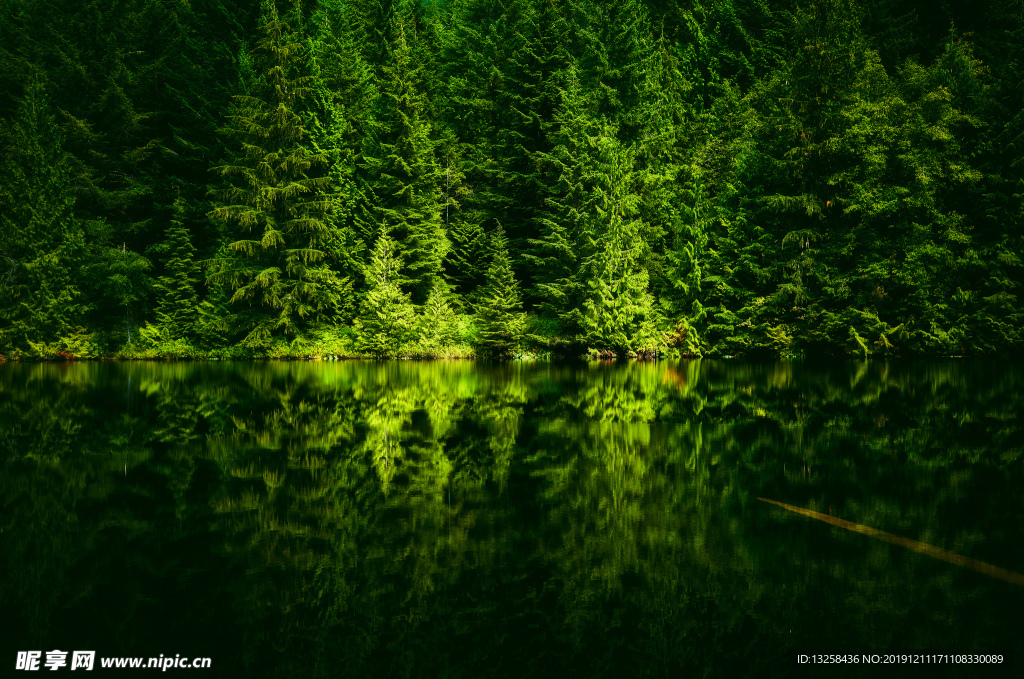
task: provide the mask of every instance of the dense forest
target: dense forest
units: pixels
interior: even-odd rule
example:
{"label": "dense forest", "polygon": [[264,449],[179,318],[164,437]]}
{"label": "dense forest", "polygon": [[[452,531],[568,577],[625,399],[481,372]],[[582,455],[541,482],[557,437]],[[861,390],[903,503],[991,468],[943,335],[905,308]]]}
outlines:
{"label": "dense forest", "polygon": [[1020,0],[805,0],[327,0],[246,2],[230,0],[0,0],[0,354],[9,357],[482,356],[553,355],[1009,355],[1024,344],[1024,318],[1016,295],[1024,277],[1024,2]]}

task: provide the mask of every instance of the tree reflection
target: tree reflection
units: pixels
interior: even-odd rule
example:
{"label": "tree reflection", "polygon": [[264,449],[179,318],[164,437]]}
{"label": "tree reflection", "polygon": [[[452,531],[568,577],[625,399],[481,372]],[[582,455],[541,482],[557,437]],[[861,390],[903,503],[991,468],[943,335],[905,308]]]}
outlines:
{"label": "tree reflection", "polygon": [[196,655],[202,648],[254,676],[384,676],[514,676],[560,673],[643,676],[691,670],[710,676],[736,673],[785,674],[784,658],[803,647],[925,648],[955,636],[965,650],[1014,643],[1021,593],[1004,583],[772,511],[759,496],[829,514],[1014,570],[1024,570],[1018,489],[1022,478],[1021,370],[1011,366],[951,363],[694,363],[562,365],[435,363],[101,364],[0,366],[0,454],[4,458],[0,596],[8,639],[20,648],[91,643],[106,654],[160,654],[171,642]]}

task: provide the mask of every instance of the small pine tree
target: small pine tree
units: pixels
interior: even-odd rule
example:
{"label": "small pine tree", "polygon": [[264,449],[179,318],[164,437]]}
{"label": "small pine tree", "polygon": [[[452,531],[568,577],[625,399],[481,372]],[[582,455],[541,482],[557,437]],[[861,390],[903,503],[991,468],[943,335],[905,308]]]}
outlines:
{"label": "small pine tree", "polygon": [[399,274],[402,266],[401,258],[395,253],[395,243],[388,234],[386,229],[382,229],[371,255],[370,261],[366,269],[366,282],[368,289],[358,321],[360,350],[378,358],[396,357],[410,344],[415,341],[417,334],[417,319],[409,294],[401,290]]}
{"label": "small pine tree", "polygon": [[521,294],[513,272],[508,250],[508,242],[500,223],[492,241],[492,261],[487,271],[484,286],[477,304],[477,315],[481,328],[479,346],[481,353],[494,357],[510,357],[521,344],[525,328],[525,315],[522,311]]}
{"label": "small pine tree", "polygon": [[459,321],[458,316],[452,307],[452,294],[447,284],[438,279],[434,284],[423,307],[420,322],[420,334],[422,338],[422,344],[429,348],[444,349],[456,346],[460,342]]}
{"label": "small pine tree", "polygon": [[156,311],[157,320],[166,336],[176,339],[189,337],[194,334],[199,317],[199,305],[195,287],[198,271],[195,261],[196,251],[192,244],[189,231],[183,222],[184,202],[179,198],[175,203],[171,223],[167,230],[165,245],[167,252],[165,267],[166,274],[160,278],[155,286],[159,299]]}

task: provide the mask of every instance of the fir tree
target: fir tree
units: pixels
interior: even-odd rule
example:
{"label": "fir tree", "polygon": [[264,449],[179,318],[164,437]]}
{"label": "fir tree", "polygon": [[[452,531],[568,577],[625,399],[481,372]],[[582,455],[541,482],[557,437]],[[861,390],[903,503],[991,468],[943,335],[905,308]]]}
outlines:
{"label": "fir tree", "polygon": [[165,241],[166,258],[165,263],[165,275],[160,278],[155,287],[158,297],[156,312],[157,320],[164,334],[174,339],[191,337],[195,332],[199,317],[199,304],[196,287],[199,271],[195,261],[196,251],[191,242],[190,234],[183,221],[184,201],[179,198],[175,202]]}
{"label": "fir tree", "polygon": [[45,345],[54,343],[77,328],[85,308],[76,280],[78,265],[85,243],[82,227],[73,214],[74,197],[69,186],[71,162],[62,145],[62,138],[55,124],[43,87],[33,83],[20,102],[0,168],[0,301],[0,351],[39,356],[48,352]]}
{"label": "fir tree", "polygon": [[375,209],[374,225],[384,223],[395,243],[404,265],[401,275],[403,284],[408,284],[418,302],[424,300],[436,278],[442,274],[443,263],[450,247],[442,220],[441,173],[435,156],[436,142],[428,115],[427,102],[422,94],[418,80],[423,67],[414,57],[411,9],[403,5],[403,9],[392,16],[387,60],[382,69],[378,107],[373,133],[367,136],[363,157],[363,173],[367,198]]}
{"label": "fir tree", "polygon": [[570,351],[579,350],[582,332],[580,310],[586,295],[586,282],[579,277],[584,259],[593,252],[596,236],[593,219],[596,196],[593,189],[600,180],[602,168],[592,162],[592,147],[599,134],[600,122],[593,113],[593,102],[584,92],[575,68],[571,67],[563,76],[564,83],[559,110],[555,117],[555,128],[550,135],[554,146],[551,152],[538,155],[547,183],[547,209],[539,220],[543,237],[531,241],[528,259],[536,273],[537,283],[535,292],[541,313],[560,323],[562,337],[571,344]]}
{"label": "fir tree", "polygon": [[587,230],[593,237],[592,251],[584,258],[578,277],[587,287],[581,309],[568,312],[579,319],[583,339],[589,347],[610,350],[622,357],[629,351],[650,351],[660,344],[653,298],[649,291],[649,275],[641,260],[643,255],[642,224],[639,214],[638,176],[635,170],[635,153],[622,147],[614,137],[615,127],[606,127],[592,141],[593,160],[605,171],[592,188],[592,223]]}
{"label": "fir tree", "polygon": [[[566,25],[561,15],[561,3],[547,0],[511,0],[507,2],[488,1],[460,3],[453,8],[442,66],[447,73],[448,87],[441,103],[443,117],[465,146],[459,157],[468,190],[462,202],[466,223],[453,225],[451,237],[454,248],[465,248],[467,243],[475,243],[478,234],[493,232],[499,219],[509,238],[512,261],[531,307],[534,303],[534,274],[540,270],[526,258],[529,242],[539,237],[539,219],[544,209],[545,189],[538,166],[538,156],[551,150],[552,143],[546,132],[557,104],[556,72],[565,64],[563,39]],[[466,292],[483,277],[486,257],[470,275],[472,283],[459,278],[460,290]],[[465,273],[465,269],[452,266],[453,274]],[[487,252],[487,240],[481,242],[482,251]],[[463,255],[453,252],[452,261]]]}
{"label": "fir tree", "polygon": [[[258,79],[253,93],[235,97],[236,105],[225,136],[242,151],[234,162],[217,169],[229,182],[211,216],[223,225],[230,241],[228,256],[215,260],[209,281],[230,285],[238,323],[246,334],[242,343],[255,346],[265,343],[276,332],[294,336],[309,324],[342,316],[349,298],[350,283],[330,268],[327,259],[337,236],[326,219],[331,204],[324,194],[327,183],[325,153],[309,149],[307,142],[311,115],[304,105],[312,90],[308,52],[289,22],[280,19],[273,3],[267,4],[257,54]],[[289,20],[301,21],[297,8]]]}
{"label": "fir tree", "polygon": [[337,236],[329,260],[331,267],[350,278],[360,279],[369,245],[373,242],[366,225],[374,221],[374,209],[359,181],[360,146],[371,127],[374,102],[377,96],[375,80],[370,66],[360,54],[355,12],[349,3],[338,0],[320,2],[309,23],[314,32],[310,39],[313,62],[312,98],[315,103],[315,115],[309,139],[316,149],[324,154],[328,162],[328,183],[324,191],[329,206],[326,218],[329,228]]}
{"label": "fir tree", "polygon": [[440,280],[435,282],[422,309],[419,333],[421,339],[420,343],[424,348],[439,351],[450,348],[458,344],[460,340],[459,323],[458,316],[452,307],[453,303],[452,294],[447,284]]}
{"label": "fir tree", "polygon": [[483,283],[488,249],[485,232],[481,223],[471,217],[464,216],[454,222],[449,233],[451,244],[451,250],[448,256],[448,278],[458,287],[458,291],[464,295],[471,295]]}
{"label": "fir tree", "polygon": [[544,221],[544,238],[534,242],[533,260],[541,273],[542,312],[559,321],[568,352],[579,353],[585,345],[622,354],[643,345],[646,350],[656,338],[653,302],[649,292],[649,276],[644,262],[650,249],[643,236],[646,228],[640,214],[645,173],[637,169],[637,153],[617,139],[618,128],[598,114],[594,95],[585,95],[575,67],[567,72],[561,108],[555,119],[560,128],[552,134],[557,143],[552,153],[542,157],[552,178],[558,177],[550,190],[550,210]]}
{"label": "fir tree", "polygon": [[158,169],[159,132],[155,128],[161,88],[156,87],[166,54],[159,36],[164,17],[163,5],[146,0],[82,0],[71,12],[67,3],[50,1],[32,4],[40,32],[32,47],[34,60],[47,71],[48,90],[55,109],[61,111],[58,121],[65,138],[64,145],[74,159],[71,169],[76,196],[75,213],[86,233],[87,250],[78,284],[90,302],[87,320],[94,328],[113,329],[127,338],[149,312],[152,287],[152,263],[143,253],[161,239],[162,232],[153,218]]}
{"label": "fir tree", "polygon": [[365,296],[358,322],[360,350],[378,358],[397,357],[417,338],[417,318],[409,294],[402,291],[400,273],[402,266],[401,259],[396,253],[396,247],[386,229],[382,228],[366,268],[366,283],[368,290]]}
{"label": "fir tree", "polygon": [[482,354],[493,357],[509,357],[517,351],[523,338],[525,327],[525,315],[522,311],[521,294],[513,272],[508,249],[508,241],[500,224],[492,239],[492,260],[486,274],[485,283],[476,307],[476,313],[480,326],[479,350]]}
{"label": "fir tree", "polygon": [[682,349],[689,354],[701,355],[701,339],[698,333],[706,317],[702,302],[706,261],[708,213],[707,197],[699,181],[683,194],[687,200],[678,211],[678,219],[674,225],[672,247],[666,251],[667,267],[667,277],[672,287],[665,294],[661,305],[676,326]]}

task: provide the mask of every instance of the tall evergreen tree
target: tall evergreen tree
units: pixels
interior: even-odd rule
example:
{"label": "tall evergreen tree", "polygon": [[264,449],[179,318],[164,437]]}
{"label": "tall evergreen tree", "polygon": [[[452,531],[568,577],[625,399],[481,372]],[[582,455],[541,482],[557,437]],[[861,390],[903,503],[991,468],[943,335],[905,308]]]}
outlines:
{"label": "tall evergreen tree", "polygon": [[155,213],[163,216],[163,208],[182,201],[182,210],[176,215],[183,223],[199,256],[204,259],[213,255],[221,243],[216,223],[206,217],[211,208],[209,192],[211,159],[223,159],[222,137],[218,132],[233,95],[239,92],[230,85],[239,79],[236,46],[250,41],[259,6],[241,7],[232,0],[212,0],[202,3],[193,3],[186,0],[175,0],[163,4],[164,14],[161,18],[159,40],[163,53],[159,70],[153,77],[160,83],[158,105],[152,120],[158,142],[157,164],[160,181],[153,180]]}
{"label": "tall evergreen tree", "polygon": [[547,209],[540,219],[542,237],[531,241],[529,257],[539,279],[536,288],[540,311],[546,316],[560,322],[562,335],[574,344],[581,339],[580,309],[586,296],[586,282],[579,278],[583,261],[592,252],[596,233],[592,232],[595,196],[592,188],[600,181],[601,167],[587,161],[592,157],[590,148],[599,134],[600,123],[593,115],[591,103],[584,94],[575,68],[571,67],[564,75],[565,85],[561,92],[561,104],[555,119],[556,128],[551,135],[554,147],[550,153],[539,155],[548,188]]}
{"label": "tall evergreen tree", "polygon": [[643,228],[639,213],[640,200],[638,182],[640,177],[635,168],[635,152],[625,148],[614,138],[615,128],[608,126],[593,141],[593,159],[605,172],[592,189],[594,198],[592,218],[595,223],[587,230],[593,234],[592,249],[583,261],[579,277],[588,287],[579,313],[583,340],[591,347],[610,350],[621,356],[632,350],[650,350],[661,344],[653,298],[649,291],[649,274],[641,261],[645,249],[642,237]]}
{"label": "tall evergreen tree", "polygon": [[311,114],[305,104],[312,91],[308,50],[292,24],[301,19],[297,4],[286,21],[279,17],[274,3],[267,3],[256,56],[258,80],[252,93],[238,96],[224,136],[241,152],[232,162],[216,169],[229,181],[211,215],[221,223],[230,242],[228,254],[215,260],[208,280],[230,286],[238,325],[245,333],[243,344],[257,346],[265,343],[275,334],[295,335],[311,322],[328,320],[343,315],[348,304],[350,284],[329,266],[329,254],[338,237],[325,218],[331,206],[323,193],[328,181],[325,155],[307,146]]}
{"label": "tall evergreen tree", "polygon": [[641,345],[656,344],[655,315],[649,288],[649,276],[644,261],[649,247],[644,238],[645,226],[640,215],[645,171],[637,166],[637,153],[617,139],[617,127],[599,114],[593,96],[585,95],[575,67],[567,71],[561,109],[555,119],[560,128],[552,135],[556,143],[553,153],[543,156],[553,183],[548,201],[551,209],[544,221],[544,237],[534,242],[533,260],[544,277],[539,287],[544,299],[540,308],[548,315],[559,320],[563,334],[574,353],[586,345],[622,354]]}
{"label": "tall evergreen tree", "polygon": [[73,214],[74,198],[70,184],[71,160],[62,147],[62,137],[56,126],[43,86],[32,83],[20,103],[0,161],[0,317],[0,352],[34,356],[51,353],[46,346],[73,332],[82,320],[85,304],[77,283],[79,263],[85,244],[83,228]]}
{"label": "tall evergreen tree", "polygon": [[[514,265],[532,307],[535,267],[526,257],[529,241],[539,237],[538,220],[543,211],[545,195],[537,155],[551,150],[551,141],[546,133],[557,105],[556,73],[565,65],[563,38],[566,28],[559,0],[512,0],[508,2],[485,0],[454,3],[441,67],[447,72],[448,86],[441,104],[442,114],[465,147],[460,159],[468,190],[461,201],[466,223],[454,225],[452,239],[456,246],[477,241],[479,234],[492,232],[500,220],[508,236]],[[484,266],[470,274],[474,284],[482,278]],[[460,282],[464,290],[473,285]],[[452,259],[460,256],[455,250]]]}
{"label": "tall evergreen tree", "polygon": [[[374,209],[374,219],[367,224],[368,229],[384,224],[395,243],[404,266],[401,276],[418,302],[423,302],[437,277],[442,276],[443,262],[451,246],[442,220],[441,173],[435,154],[437,144],[428,115],[428,107],[418,81],[424,66],[415,60],[412,10],[404,4],[391,20],[387,60],[381,70],[380,94],[373,131],[367,136],[363,154],[363,173],[367,198]],[[364,237],[370,241],[376,234],[368,231]]]}
{"label": "tall evergreen tree", "polygon": [[373,70],[360,53],[357,13],[350,3],[339,0],[328,0],[319,3],[309,22],[312,34],[310,38],[313,63],[312,97],[315,111],[309,138],[316,149],[323,152],[328,162],[328,183],[324,190],[329,206],[326,219],[331,230],[337,234],[336,254],[331,266],[344,275],[359,281],[372,239],[366,241],[366,224],[375,222],[374,208],[360,184],[358,177],[361,147],[364,137],[371,132],[374,105],[378,95]]}
{"label": "tall evergreen tree", "polygon": [[58,121],[65,136],[65,146],[74,159],[73,181],[76,191],[76,214],[86,231],[89,254],[85,259],[80,285],[90,300],[90,326],[113,330],[126,339],[151,310],[152,263],[144,253],[163,236],[154,207],[159,139],[155,123],[162,89],[153,85],[158,82],[166,53],[159,37],[165,16],[162,5],[148,0],[88,0],[72,4],[57,0],[45,0],[32,6],[36,28],[32,58],[46,73],[50,95],[56,109],[61,111]]}

